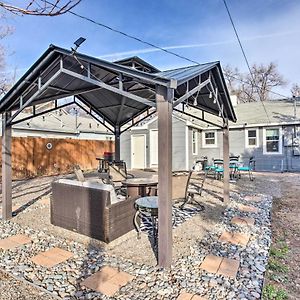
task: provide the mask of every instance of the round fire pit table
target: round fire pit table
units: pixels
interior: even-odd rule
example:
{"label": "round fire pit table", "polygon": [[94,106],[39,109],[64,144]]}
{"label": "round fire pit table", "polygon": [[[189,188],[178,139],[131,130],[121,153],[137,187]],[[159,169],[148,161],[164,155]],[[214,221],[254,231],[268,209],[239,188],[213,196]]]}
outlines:
{"label": "round fire pit table", "polygon": [[125,186],[127,191],[127,197],[136,197],[140,196],[141,197],[152,196],[156,196],[157,194],[157,189],[158,181],[154,179],[150,178],[132,178],[122,181],[123,186]]}

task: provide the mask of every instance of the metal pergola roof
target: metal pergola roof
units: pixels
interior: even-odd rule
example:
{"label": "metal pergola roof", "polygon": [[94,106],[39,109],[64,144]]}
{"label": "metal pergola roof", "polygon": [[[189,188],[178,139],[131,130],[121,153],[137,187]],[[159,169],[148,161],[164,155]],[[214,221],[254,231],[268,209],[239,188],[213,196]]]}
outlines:
{"label": "metal pergola roof", "polygon": [[154,66],[145,61],[139,57],[137,56],[132,56],[134,57],[130,57],[123,59],[115,61],[113,62],[115,63],[127,66],[150,73],[154,73],[159,72],[161,71]]}
{"label": "metal pergola roof", "polygon": [[[229,201],[229,139],[228,120],[235,122],[236,118],[230,99],[219,62],[197,65],[179,69],[160,72],[156,68],[141,60],[134,59],[140,64],[141,70],[130,67],[130,59],[113,63],[51,45],[44,53],[0,101],[0,112],[3,120],[2,133],[2,211],[4,220],[12,218],[12,174],[11,135],[12,125],[16,124],[25,120],[20,114],[24,109],[32,107],[32,114],[27,119],[75,103],[109,129],[115,134],[115,154],[116,160],[120,160],[120,134],[135,124],[157,111],[158,117],[158,176],[159,196],[158,207],[159,211],[158,218],[158,250],[159,266],[170,267],[172,260],[172,123],[172,111],[178,111],[189,116],[210,123],[205,117],[206,113],[221,117],[223,121],[224,193],[224,201]],[[42,112],[35,109],[36,105],[55,101],[54,107]],[[200,114],[191,115],[185,111],[186,105],[195,108]],[[71,102],[64,101],[69,97],[73,98]]]}
{"label": "metal pergola roof", "polygon": [[224,80],[219,62],[211,63],[155,73],[144,72],[121,64],[124,60],[117,63],[109,62],[51,45],[46,51],[0,101],[0,113],[15,111],[9,121],[13,124],[23,121],[15,119],[24,108],[51,101],[75,95],[75,102],[85,106],[90,111],[100,117],[104,124],[112,126],[113,131],[129,122],[133,122],[136,117],[144,113],[151,107],[156,107],[156,89],[158,85],[174,89],[173,108],[181,103],[185,103],[208,113],[226,118],[235,123],[236,119]]}

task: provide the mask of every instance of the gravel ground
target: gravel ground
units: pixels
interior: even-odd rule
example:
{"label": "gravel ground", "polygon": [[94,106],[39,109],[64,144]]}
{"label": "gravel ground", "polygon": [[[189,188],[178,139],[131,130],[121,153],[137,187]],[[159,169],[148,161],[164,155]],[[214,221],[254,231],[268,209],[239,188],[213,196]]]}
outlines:
{"label": "gravel ground", "polygon": [[7,300],[36,300],[41,299],[46,300],[50,300],[57,299],[42,291],[19,279],[16,279],[0,270],[0,299]]}
{"label": "gravel ground", "polygon": [[[146,234],[142,234],[141,240],[137,240],[137,236],[135,231],[131,231],[108,245],[85,236],[54,226],[50,222],[50,206],[45,204],[39,200],[50,198],[50,193],[41,197],[35,202],[30,201],[27,196],[20,193],[14,199],[14,203],[23,203],[29,202],[30,206],[26,207],[17,214],[13,221],[23,226],[28,226],[48,233],[55,236],[73,240],[83,244],[87,246],[91,245],[102,250],[104,249],[111,255],[119,256],[125,259],[129,259],[137,263],[144,263],[150,265],[155,266],[157,262],[153,251],[151,242]],[[195,239],[203,237],[207,232],[211,230],[219,220],[221,215],[225,208],[224,203],[220,201],[222,194],[222,183],[218,181],[208,178],[204,187],[203,197],[201,199],[201,203],[205,206],[205,210],[183,224],[174,229],[174,252],[173,259],[175,261],[189,250]],[[184,193],[187,176],[173,176],[173,197],[174,201],[179,201],[184,195]],[[50,184],[54,178],[48,177],[41,179],[37,178],[30,181],[30,188],[40,185],[40,180],[43,185]],[[136,176],[153,176],[154,172],[144,172],[138,171]],[[37,214],[39,217],[39,223],[35,222]],[[89,178],[94,178],[94,174],[88,174]]]}
{"label": "gravel ground", "polygon": [[[222,182],[209,179],[205,185],[205,192],[201,200],[205,207],[204,211],[174,229],[174,265],[170,271],[162,272],[155,267],[155,260],[149,240],[144,233],[138,242],[134,232],[129,233],[108,246],[71,232],[52,226],[49,222],[49,205],[42,203],[38,200],[17,215],[12,222],[1,222],[1,238],[17,233],[27,233],[33,240],[33,244],[8,253],[2,253],[1,266],[17,276],[22,276],[37,285],[45,287],[58,295],[65,296],[73,294],[74,299],[88,299],[84,296],[87,292],[91,299],[109,299],[91,291],[79,289],[76,283],[96,271],[102,266],[106,264],[117,267],[131,274],[136,276],[135,280],[120,290],[114,299],[176,299],[180,291],[185,290],[205,296],[209,299],[249,299],[259,299],[271,237],[270,226],[270,219],[271,197],[262,196],[264,200],[261,204],[253,204],[261,209],[259,214],[249,214],[257,220],[256,226],[252,227],[252,235],[247,249],[217,242],[218,237],[223,229],[232,229],[248,232],[248,228],[236,228],[229,224],[231,217],[237,214],[236,207],[237,203],[245,203],[243,197],[247,194],[251,195],[261,193],[268,192],[274,196],[280,195],[280,189],[276,183],[276,176],[257,174],[257,179],[252,183],[246,177],[231,186],[232,193],[230,206],[226,208],[220,200],[222,193]],[[204,271],[200,271],[199,266],[205,255],[213,251],[214,254],[234,258],[238,256],[241,258],[241,268],[236,280],[229,280],[220,276],[215,277]],[[58,246],[77,254],[74,258],[66,264],[55,268],[49,273],[41,268],[36,269],[27,257],[53,246]],[[174,178],[174,184],[173,198],[178,198],[185,184],[185,176]],[[13,199],[21,202],[21,192],[19,198]],[[35,222],[38,214],[40,222]],[[38,184],[30,182],[32,187]]]}
{"label": "gravel ground", "polygon": [[[134,262],[119,256],[112,255],[107,251],[103,251],[98,248],[88,247],[79,243],[54,236],[39,230],[35,230],[21,226],[11,221],[1,222],[1,228],[0,239],[16,234],[25,234],[31,237],[32,243],[7,251],[0,251],[0,267],[14,275],[25,279],[37,286],[43,287],[52,293],[65,299],[110,299],[101,294],[80,286],[82,280],[97,271],[103,266],[107,265],[117,268],[134,276],[134,280],[122,288],[115,294],[113,299],[176,299],[182,290],[204,296],[211,300],[216,299],[259,299],[263,280],[263,275],[267,261],[269,245],[271,240],[270,219],[271,197],[261,195],[262,202],[251,204],[259,209],[259,213],[242,213],[237,210],[237,205],[241,203],[248,204],[243,195],[232,193],[230,203],[216,226],[202,237],[195,238],[189,249],[178,258],[170,270],[160,270],[153,266]],[[198,268],[207,254],[240,259],[240,268],[236,279],[230,279],[221,275],[214,275]],[[74,253],[73,258],[50,269],[45,268],[35,265],[29,258],[36,254],[54,247],[58,247]],[[246,247],[219,242],[218,238],[225,229],[230,230],[236,230],[240,232],[251,233],[250,241]],[[255,226],[247,227],[236,227],[230,223],[231,218],[238,215],[255,217],[256,222]]]}

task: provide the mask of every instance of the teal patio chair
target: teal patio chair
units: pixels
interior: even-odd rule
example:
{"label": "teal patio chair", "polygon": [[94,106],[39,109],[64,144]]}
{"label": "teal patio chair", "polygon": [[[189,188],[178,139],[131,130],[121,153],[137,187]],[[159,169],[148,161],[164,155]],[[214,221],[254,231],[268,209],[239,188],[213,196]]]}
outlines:
{"label": "teal patio chair", "polygon": [[253,171],[254,169],[255,171],[255,159],[252,155],[252,157],[250,157],[248,165],[244,166],[246,165],[238,166],[239,179],[240,177],[241,179],[241,172],[247,172],[249,176],[249,178],[252,182],[254,180]]}
{"label": "teal patio chair", "polygon": [[215,169],[217,168],[214,164],[213,162],[214,160],[212,157],[212,163],[206,165],[204,171],[205,169],[206,174],[209,175],[213,175],[215,178]]}
{"label": "teal patio chair", "polygon": [[[212,166],[208,166],[206,170],[211,170],[213,173],[216,179],[222,179],[224,171],[224,163],[223,159],[213,159],[213,164]],[[233,180],[234,178],[238,178],[238,172],[239,156],[230,156],[229,166],[230,170],[230,179]]]}
{"label": "teal patio chair", "polygon": [[213,159],[213,163],[215,175],[216,178],[220,180],[223,176],[224,168],[224,163],[223,159]]}
{"label": "teal patio chair", "polygon": [[230,179],[233,180],[238,179],[239,177],[238,172],[239,160],[239,156],[230,156],[229,159],[230,176]]}

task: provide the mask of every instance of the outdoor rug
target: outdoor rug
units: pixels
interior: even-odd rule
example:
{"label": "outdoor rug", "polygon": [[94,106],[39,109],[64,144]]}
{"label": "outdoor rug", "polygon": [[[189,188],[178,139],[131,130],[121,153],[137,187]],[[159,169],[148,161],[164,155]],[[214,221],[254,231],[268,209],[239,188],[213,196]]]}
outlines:
{"label": "outdoor rug", "polygon": [[[193,206],[189,207],[187,206],[183,209],[173,206],[173,210],[172,219],[173,228],[175,228],[182,224],[189,219],[203,211],[204,210],[200,207],[195,207]],[[151,217],[147,215],[143,215],[141,219],[141,223],[140,227],[141,231],[148,234],[148,236],[152,237],[153,235],[153,226],[152,222]]]}

